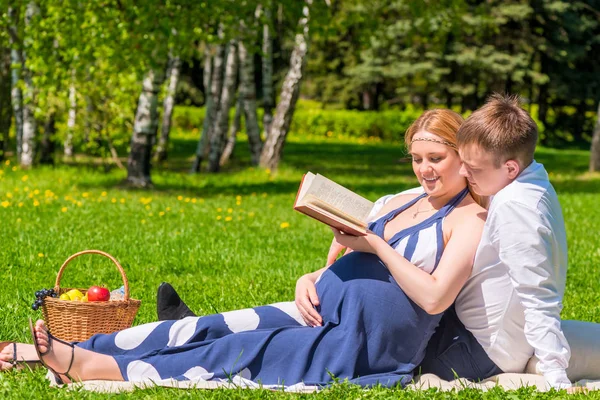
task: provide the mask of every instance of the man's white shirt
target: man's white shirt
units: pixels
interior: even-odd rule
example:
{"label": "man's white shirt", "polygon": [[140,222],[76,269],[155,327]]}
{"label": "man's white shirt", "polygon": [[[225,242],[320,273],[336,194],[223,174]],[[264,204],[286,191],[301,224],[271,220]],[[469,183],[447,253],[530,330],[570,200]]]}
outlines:
{"label": "man's white shirt", "polygon": [[534,161],[511,183],[494,196],[490,205],[487,219],[475,258],[472,274],[456,300],[456,310],[459,318],[482,346],[492,361],[505,372],[522,372],[531,356],[535,354],[540,361],[539,368],[550,385],[554,387],[567,387],[571,385],[566,373],[570,356],[569,346],[560,326],[560,315],[565,287],[567,264],[567,250],[565,229],[561,209],[555,192],[542,165]]}

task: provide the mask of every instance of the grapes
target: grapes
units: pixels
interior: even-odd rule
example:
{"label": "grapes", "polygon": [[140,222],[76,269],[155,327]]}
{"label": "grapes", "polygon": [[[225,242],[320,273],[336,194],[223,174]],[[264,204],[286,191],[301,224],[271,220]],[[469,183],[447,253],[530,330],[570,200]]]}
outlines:
{"label": "grapes", "polygon": [[48,289],[44,288],[35,292],[35,295],[36,299],[32,305],[32,309],[34,310],[38,310],[39,308],[43,306],[44,301],[45,297],[49,296],[54,298],[58,297],[58,295],[55,291],[54,289]]}

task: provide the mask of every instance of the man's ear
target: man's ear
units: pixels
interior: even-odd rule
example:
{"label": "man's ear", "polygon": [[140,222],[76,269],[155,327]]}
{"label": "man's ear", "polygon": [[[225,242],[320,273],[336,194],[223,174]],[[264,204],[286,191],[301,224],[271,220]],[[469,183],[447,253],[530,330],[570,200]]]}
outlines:
{"label": "man's ear", "polygon": [[519,163],[515,160],[509,160],[505,162],[505,163],[508,173],[508,179],[513,180],[520,174],[521,170]]}

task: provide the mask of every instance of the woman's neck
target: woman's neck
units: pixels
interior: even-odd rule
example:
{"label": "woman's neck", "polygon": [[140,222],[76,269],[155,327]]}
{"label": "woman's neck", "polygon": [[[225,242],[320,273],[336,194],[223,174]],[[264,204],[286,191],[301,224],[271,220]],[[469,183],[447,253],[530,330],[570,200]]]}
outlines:
{"label": "woman's neck", "polygon": [[426,200],[430,203],[432,207],[439,210],[444,206],[452,199],[465,189],[468,187],[464,184],[463,186],[457,187],[435,196],[429,195],[427,196]]}

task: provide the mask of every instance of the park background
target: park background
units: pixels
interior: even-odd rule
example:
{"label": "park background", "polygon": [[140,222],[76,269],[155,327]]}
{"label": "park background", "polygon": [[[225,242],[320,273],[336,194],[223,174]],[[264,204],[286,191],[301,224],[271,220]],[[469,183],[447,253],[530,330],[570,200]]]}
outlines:
{"label": "park background", "polygon": [[[0,338],[29,341],[26,320],[41,315],[30,308],[36,290],[53,286],[59,266],[72,253],[94,247],[115,255],[125,267],[134,297],[143,300],[136,324],[155,320],[155,289],[161,281],[171,281],[197,313],[205,314],[293,299],[296,278],[323,265],[332,234],[326,227],[291,210],[298,184],[305,171],[320,172],[372,200],[416,185],[402,140],[406,127],[426,109],[445,106],[467,116],[493,92],[517,93],[538,124],[540,140],[536,159],[546,165],[561,202],[566,223],[570,263],[562,318],[600,322],[600,248],[597,243],[600,219],[600,1],[517,0],[513,1],[378,1],[346,0],[246,1],[0,0],[0,214],[3,220],[0,260],[4,287],[0,294]],[[88,255],[65,270],[63,285],[80,288],[103,283],[113,289],[121,285],[118,273],[108,261]],[[49,390],[41,372],[0,373],[0,395],[5,398],[69,397],[73,395]],[[446,397],[442,392],[408,393],[397,390],[360,391],[342,385],[319,397]],[[467,390],[448,396],[460,398],[561,398],[561,393],[534,394],[530,388],[511,393],[496,390],[486,393]],[[130,397],[228,397],[227,391],[182,393],[154,390],[136,392]],[[286,397],[282,394],[236,392],[236,397]],[[87,393],[76,393],[77,398],[97,397]]]}

